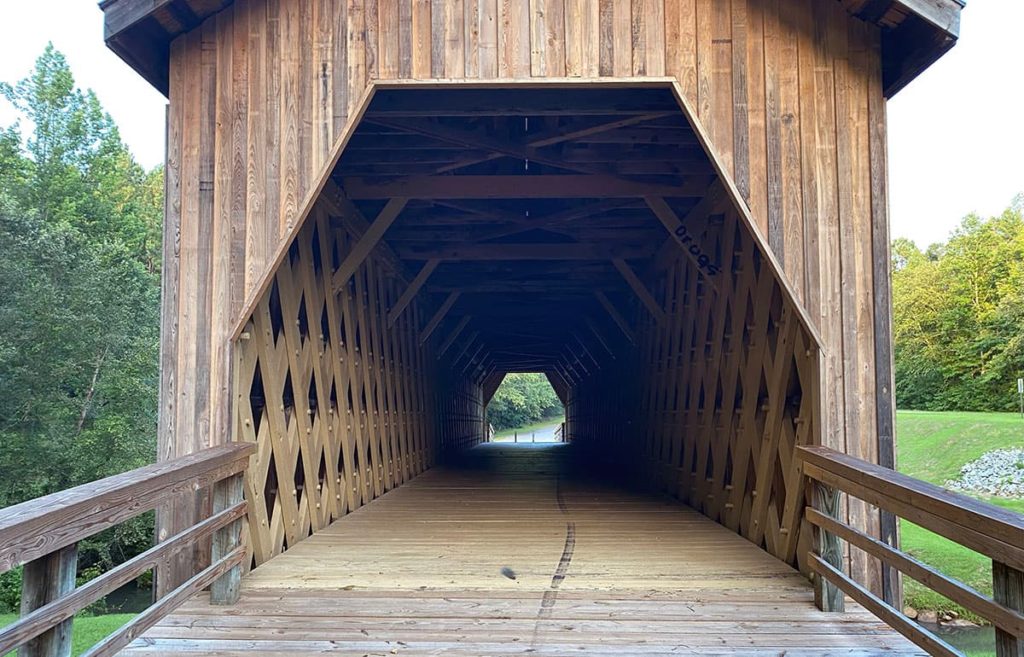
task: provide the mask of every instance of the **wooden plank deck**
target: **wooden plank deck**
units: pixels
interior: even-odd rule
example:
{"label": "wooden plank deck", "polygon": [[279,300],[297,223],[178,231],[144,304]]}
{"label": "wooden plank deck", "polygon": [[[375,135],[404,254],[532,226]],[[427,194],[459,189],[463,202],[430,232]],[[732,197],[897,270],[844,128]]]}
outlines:
{"label": "wooden plank deck", "polygon": [[602,483],[573,466],[572,447],[493,444],[472,449],[459,463],[437,467],[347,516],[243,577],[241,602],[232,607],[211,607],[205,595],[188,603],[134,643],[124,655],[312,655],[326,652],[349,655],[848,655],[918,655],[925,654],[852,603],[844,614],[824,614],[814,609],[810,584],[791,568],[687,507]]}

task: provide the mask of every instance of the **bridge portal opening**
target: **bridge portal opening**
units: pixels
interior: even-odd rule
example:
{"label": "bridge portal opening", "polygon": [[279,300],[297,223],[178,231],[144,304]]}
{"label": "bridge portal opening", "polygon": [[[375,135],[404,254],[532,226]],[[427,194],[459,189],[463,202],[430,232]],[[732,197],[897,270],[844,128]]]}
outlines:
{"label": "bridge portal opening", "polygon": [[800,518],[806,499],[794,447],[818,440],[820,340],[752,220],[741,195],[672,81],[631,83],[553,82],[377,84],[356,111],[291,236],[235,331],[235,438],[258,444],[246,484],[254,562],[257,566],[437,463],[442,454],[472,447],[488,439],[487,404],[506,374],[542,372],[566,409],[562,438],[580,452],[692,507],[791,564],[807,551]]}

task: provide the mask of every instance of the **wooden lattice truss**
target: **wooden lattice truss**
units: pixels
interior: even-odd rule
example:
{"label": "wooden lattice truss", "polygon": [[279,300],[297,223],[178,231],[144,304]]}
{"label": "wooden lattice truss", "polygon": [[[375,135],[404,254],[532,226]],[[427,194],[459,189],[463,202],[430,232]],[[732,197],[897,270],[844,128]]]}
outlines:
{"label": "wooden lattice truss", "polygon": [[434,462],[434,416],[430,387],[434,363],[416,341],[420,312],[413,307],[388,328],[382,310],[393,306],[402,288],[377,257],[368,258],[341,289],[334,291],[332,275],[359,237],[332,219],[327,200],[319,204],[275,272],[272,284],[258,302],[236,344],[236,436],[258,445],[244,484],[249,507],[249,533],[256,565],[263,562],[339,517],[413,477]]}

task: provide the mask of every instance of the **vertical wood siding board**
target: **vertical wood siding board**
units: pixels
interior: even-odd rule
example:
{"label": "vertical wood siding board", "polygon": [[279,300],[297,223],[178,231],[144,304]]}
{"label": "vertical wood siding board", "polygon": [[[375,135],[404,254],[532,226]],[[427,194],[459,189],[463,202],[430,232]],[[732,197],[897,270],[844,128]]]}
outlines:
{"label": "vertical wood siding board", "polygon": [[731,7],[732,59],[732,94],[733,174],[734,182],[749,208],[751,207],[750,143],[748,110],[748,78],[747,69],[748,65],[747,0],[733,0]]}
{"label": "vertical wood siding board", "polygon": [[812,4],[809,0],[803,0],[797,4],[798,74],[798,91],[800,118],[800,172],[802,196],[803,264],[806,282],[805,304],[816,321],[820,318],[815,315],[821,304],[821,286],[819,233],[822,210],[818,203],[821,193],[816,173],[818,153],[815,108],[815,83],[817,50],[815,46]]}
{"label": "vertical wood siding board", "polygon": [[[197,392],[197,353],[200,340],[199,283],[197,273],[199,257],[201,151],[199,142],[203,102],[200,29],[185,35],[182,55],[184,87],[180,101],[184,107],[181,158],[181,190],[180,275],[177,361],[178,383],[177,431],[175,452],[179,456],[196,451],[199,410]],[[193,524],[196,518],[196,495],[185,492],[174,507],[173,531],[179,531]],[[165,573],[166,577],[162,585],[173,587],[187,579],[194,564],[194,551],[184,550]]]}
{"label": "vertical wood siding board", "polygon": [[498,78],[498,39],[499,23],[498,0],[478,0],[480,11],[479,27],[480,33],[480,53],[479,74],[481,78]]}
{"label": "vertical wood siding board", "polygon": [[[878,57],[880,50],[880,34],[871,27],[868,106],[870,127],[871,206],[873,281],[875,360],[876,431],[877,435],[878,464],[895,469],[895,417],[891,278],[889,269],[891,261],[888,208],[887,121],[885,100],[882,88],[881,67]],[[881,574],[883,600],[899,609],[903,609],[902,590],[899,571],[883,563]],[[895,547],[899,545],[899,524],[895,514],[880,510],[879,528],[881,540]]]}
{"label": "vertical wood siding board", "polygon": [[665,75],[665,0],[645,0],[646,30],[646,43],[647,43],[645,68],[648,76],[660,77]]}
{"label": "vertical wood siding board", "polygon": [[213,181],[213,217],[211,320],[210,342],[211,364],[210,405],[211,422],[211,444],[220,444],[230,440],[230,362],[227,335],[233,325],[231,305],[232,174],[233,168],[233,75],[234,11],[225,11],[215,17],[215,91],[215,119],[213,143],[214,162]]}
{"label": "vertical wood siding board", "polygon": [[631,75],[636,76],[646,76],[647,57],[645,0],[630,0],[630,34],[631,56]]}
{"label": "vertical wood siding board", "polygon": [[264,217],[266,222],[263,231],[264,245],[261,251],[262,258],[256,267],[259,276],[266,269],[277,248],[282,232],[283,219],[282,212],[282,143],[288,140],[281,130],[282,120],[288,115],[282,100],[282,85],[281,74],[283,65],[281,37],[282,21],[281,3],[291,4],[291,0],[267,0],[266,42],[264,67],[266,76],[264,98],[266,108],[264,118],[266,129],[266,158],[264,188],[266,213]]}
{"label": "vertical wood siding board", "polygon": [[718,119],[713,115],[712,94],[712,77],[713,73],[712,50],[712,15],[713,5],[718,0],[696,0],[695,11],[696,29],[695,34],[696,64],[696,94],[697,102],[695,106],[699,119],[704,126],[708,134],[718,150],[719,145],[716,139]]}
{"label": "vertical wood siding board", "polygon": [[198,230],[196,248],[197,282],[195,295],[196,331],[192,338],[196,341],[195,382],[196,388],[195,427],[193,437],[193,450],[197,451],[211,446],[211,390],[215,365],[212,361],[211,344],[213,339],[214,243],[217,231],[215,224],[215,176],[216,162],[215,141],[217,118],[217,50],[216,17],[212,17],[204,22],[200,30],[200,77],[198,90],[201,105],[198,125],[199,133]]}
{"label": "vertical wood siding board", "polygon": [[[431,51],[431,19],[432,13],[431,0],[413,0],[411,29],[412,37],[412,76],[416,79],[426,79],[430,77],[432,72]],[[434,0],[439,3],[444,0]]]}
{"label": "vertical wood siding board", "polygon": [[468,79],[480,78],[480,23],[481,17],[480,0],[464,0],[463,7],[463,40],[465,45],[464,64],[464,76]]}
{"label": "vertical wood siding board", "polygon": [[445,16],[446,8],[452,0],[434,0],[431,4],[431,37],[430,42],[431,62],[430,75],[434,78],[445,78],[445,57],[446,23]]}
{"label": "vertical wood siding board", "polygon": [[[179,382],[178,366],[179,360],[180,235],[182,214],[181,179],[183,126],[184,72],[183,39],[179,38],[171,44],[169,83],[169,96],[171,103],[167,106],[165,177],[165,190],[162,254],[159,409],[158,413],[157,460],[168,460],[178,455],[179,426],[177,413]],[[165,540],[182,529],[182,500],[178,496],[157,509],[156,516],[157,540]],[[172,590],[176,584],[175,561],[155,571],[155,589],[162,594]]]}
{"label": "vertical wood siding board", "polygon": [[248,297],[263,275],[263,266],[269,257],[266,248],[268,241],[266,234],[268,227],[266,191],[267,137],[268,124],[266,120],[266,79],[267,5],[265,0],[253,0],[249,5],[249,39],[247,51],[247,79],[249,106],[247,110],[246,205],[246,264],[244,297]]}
{"label": "vertical wood siding board", "polygon": [[228,219],[231,227],[230,240],[230,324],[236,323],[246,296],[246,246],[248,242],[247,226],[248,200],[248,124],[249,98],[248,77],[249,15],[251,4],[232,5],[234,24],[234,40],[232,52],[231,123],[231,198]]}
{"label": "vertical wood siding board", "polygon": [[[397,75],[398,79],[410,79],[413,75],[413,36],[412,31],[413,9],[413,0],[397,0],[397,32],[398,66]],[[382,29],[382,39],[389,38],[387,33]]]}
{"label": "vertical wood siding board", "polygon": [[546,63],[547,75],[553,77],[566,77],[566,52],[567,38],[565,28],[565,0],[545,0],[547,17],[545,37],[546,41]]}
{"label": "vertical wood siding board", "polygon": [[530,0],[499,0],[498,51],[498,76],[504,78],[515,78],[530,77]]}
{"label": "vertical wood siding board", "polygon": [[380,78],[380,46],[379,35],[380,18],[379,13],[380,9],[379,0],[364,0],[365,5],[363,22],[365,35],[364,39],[366,80],[375,80]]}
{"label": "vertical wood siding board", "polygon": [[679,9],[680,59],[678,66],[678,78],[685,97],[692,107],[699,107],[698,76],[697,34],[697,0],[678,0]]}
{"label": "vertical wood siding board", "polygon": [[181,100],[184,116],[182,139],[181,191],[182,199],[180,245],[180,286],[178,353],[179,388],[177,426],[178,430],[176,455],[180,456],[194,451],[195,439],[195,421],[197,414],[195,392],[197,315],[196,317],[198,256],[197,251],[199,223],[199,132],[201,105],[200,32],[195,30],[184,37],[183,57],[184,77],[184,88]]}
{"label": "vertical wood siding board", "polygon": [[182,183],[181,179],[184,107],[184,73],[185,65],[183,53],[184,40],[179,38],[172,44],[169,93],[171,101],[167,108],[167,146],[165,162],[164,213],[162,255],[161,326],[160,359],[160,400],[157,460],[168,460],[177,456],[177,404],[179,328],[180,261],[182,206]]}
{"label": "vertical wood siding board", "polygon": [[765,75],[764,57],[765,53],[763,9],[762,0],[746,0],[747,13],[746,17],[747,37],[746,57],[748,126],[749,147],[749,204],[752,215],[762,233],[767,236],[769,230],[767,188],[766,120]]}
{"label": "vertical wood siding board", "polygon": [[366,48],[367,40],[365,3],[361,0],[347,0],[348,50],[347,54],[349,95],[347,115],[351,115],[355,110],[355,105],[360,97],[367,83],[367,55]]}
{"label": "vertical wood siding board", "polygon": [[783,205],[782,174],[781,127],[779,88],[779,0],[766,0],[764,7],[764,40],[766,152],[765,164],[766,168],[768,237],[769,245],[781,263],[785,266],[786,262]]}
{"label": "vertical wood siding board", "polygon": [[801,169],[800,110],[798,64],[798,43],[799,35],[797,27],[801,10],[796,3],[788,0],[779,4],[780,9],[778,25],[779,29],[778,93],[780,124],[782,207],[784,234],[785,269],[799,302],[803,303],[806,293],[804,262]]}
{"label": "vertical wood siding board", "polygon": [[[320,96],[319,89],[322,69],[316,70],[319,61],[318,50],[315,46],[319,33],[314,18],[314,5],[321,0],[300,0],[299,9],[298,49],[299,53],[298,80],[298,149],[297,153],[299,174],[296,189],[296,216],[299,210],[298,206],[306,196],[307,188],[323,164],[323,159],[314,148],[314,109]],[[293,221],[299,221],[297,215]]]}
{"label": "vertical wood siding board", "polygon": [[819,243],[819,264],[821,287],[819,314],[819,326],[826,348],[822,374],[823,400],[825,414],[822,427],[823,444],[839,451],[845,451],[845,426],[843,420],[844,398],[841,362],[843,350],[838,198],[836,111],[834,56],[830,35],[834,30],[829,27],[829,15],[816,2],[812,7],[816,68],[814,80],[814,113],[816,154],[814,158],[816,187],[818,193],[817,210],[821,236]]}
{"label": "vertical wood siding board", "polygon": [[670,0],[663,6],[664,40],[664,54],[663,69],[666,76],[674,77],[678,80],[682,81],[682,50],[685,46],[681,34],[681,16],[682,12],[681,3],[676,0]]}
{"label": "vertical wood siding board", "polygon": [[456,79],[465,77],[466,57],[466,51],[464,17],[465,12],[464,0],[452,0],[445,4],[445,21],[446,27],[445,44],[445,78]]}
{"label": "vertical wood siding board", "polygon": [[347,0],[323,0],[332,2],[333,8],[333,31],[332,44],[333,54],[332,106],[333,115],[332,128],[333,135],[339,135],[347,123],[351,92],[349,82],[348,53],[348,21]]}
{"label": "vertical wood siding board", "polygon": [[[868,23],[851,19],[852,29],[851,36],[856,44],[856,51],[850,54],[858,80],[857,103],[857,126],[856,211],[857,303],[858,369],[858,385],[863,405],[861,409],[859,456],[873,464],[878,462],[878,441],[877,434],[874,314],[874,289],[872,253],[872,209],[870,155],[869,81],[872,67],[871,44]],[[863,567],[867,571],[863,580],[876,595],[881,595],[881,571],[874,560],[866,559]],[[865,531],[875,537],[879,536],[879,511],[868,505]]]}
{"label": "vertical wood siding board", "polygon": [[[304,38],[300,37],[300,6],[309,0],[281,0],[278,37],[279,56],[276,66],[280,71],[280,87],[277,100],[280,111],[278,127],[278,147],[277,158],[280,168],[280,189],[278,213],[277,238],[278,242],[291,231],[297,218],[300,180],[299,155],[301,145],[299,136],[301,116],[299,95],[300,87],[309,84],[304,78],[300,84],[301,67],[299,50],[304,48]],[[303,151],[303,160],[308,159],[308,151]]]}
{"label": "vertical wood siding board", "polygon": [[583,0],[581,31],[581,36],[583,44],[582,51],[581,72],[584,77],[596,78],[601,74],[600,70],[602,41],[600,24],[601,20],[601,5],[593,0]]}
{"label": "vertical wood siding board", "polygon": [[583,18],[585,0],[565,0],[564,9],[564,22],[563,27],[565,35],[565,76],[570,77],[581,77],[583,73],[584,42],[583,37]]}
{"label": "vertical wood siding board", "polygon": [[544,77],[548,75],[545,56],[547,41],[547,23],[546,14],[547,10],[545,0],[529,0],[530,42],[530,73],[532,77]]}
{"label": "vertical wood siding board", "polygon": [[614,27],[614,8],[615,0],[597,0],[599,8],[599,76],[611,76],[615,74],[614,62],[615,58]]}
{"label": "vertical wood siding board", "polygon": [[[838,234],[839,278],[844,284],[856,275],[853,253],[854,225],[854,187],[852,181],[855,155],[851,152],[855,147],[853,136],[853,96],[855,85],[852,81],[854,74],[850,58],[849,35],[846,21],[836,21],[838,13],[834,11],[830,21],[833,29],[828,36],[836,54],[834,65],[836,108],[838,213],[839,227]],[[857,352],[856,317],[856,285],[841,284],[838,297],[842,306],[842,324],[843,346],[839,377],[843,382],[843,416],[846,453],[859,454],[860,428],[857,423],[859,416],[859,392],[855,376]],[[847,521],[859,529],[865,526],[865,509],[863,503],[847,498]],[[847,549],[845,558],[853,576],[859,577],[864,573],[854,570],[849,549]]]}
{"label": "vertical wood siding board", "polygon": [[624,0],[617,0],[613,5],[613,30],[612,35],[614,43],[613,52],[613,72],[616,77],[629,77],[632,69],[632,17],[631,2]]}
{"label": "vertical wood siding board", "polygon": [[334,9],[332,0],[314,0],[313,9],[313,18],[315,34],[315,48],[312,71],[314,90],[311,95],[313,110],[313,143],[312,152],[309,157],[310,162],[307,170],[311,180],[329,156],[334,140],[333,114],[335,70],[334,51]]}
{"label": "vertical wood siding board", "polygon": [[398,65],[399,51],[401,40],[399,36],[398,0],[379,0],[377,7],[377,17],[379,28],[377,32],[378,50],[380,54],[380,60],[378,66],[381,80],[393,80],[398,77]]}
{"label": "vertical wood siding board", "polygon": [[[710,102],[716,128],[713,137],[719,157],[725,170],[734,178],[734,108],[733,89],[735,82],[733,69],[732,0],[717,0],[712,4],[711,21],[712,28],[710,50],[711,58],[710,87],[711,97]],[[734,0],[739,3],[744,0]]]}

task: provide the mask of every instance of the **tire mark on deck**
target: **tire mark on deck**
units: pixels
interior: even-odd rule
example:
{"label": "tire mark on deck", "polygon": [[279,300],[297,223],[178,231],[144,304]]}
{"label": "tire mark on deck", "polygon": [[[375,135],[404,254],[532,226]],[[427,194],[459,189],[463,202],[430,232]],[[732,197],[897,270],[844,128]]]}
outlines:
{"label": "tire mark on deck", "polygon": [[[549,588],[544,592],[536,618],[531,642],[531,646],[535,648],[541,624],[551,618],[557,600],[559,587],[565,579],[574,553],[576,528],[574,522],[570,520],[566,522],[566,535],[562,553],[553,575]],[[561,476],[556,479],[556,501],[561,514],[568,517],[568,510],[562,493]]]}

